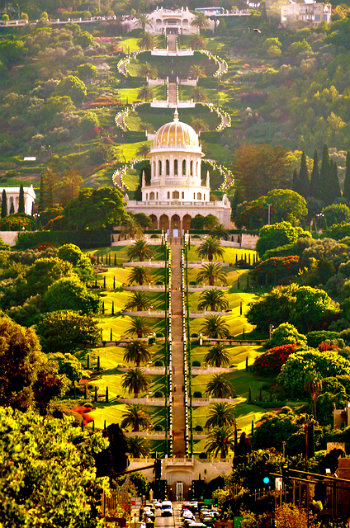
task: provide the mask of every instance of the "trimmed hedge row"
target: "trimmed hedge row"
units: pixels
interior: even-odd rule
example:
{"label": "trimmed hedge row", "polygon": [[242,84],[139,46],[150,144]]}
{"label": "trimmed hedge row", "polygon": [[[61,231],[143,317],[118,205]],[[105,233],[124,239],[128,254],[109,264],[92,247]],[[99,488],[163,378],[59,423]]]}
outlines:
{"label": "trimmed hedge row", "polygon": [[58,246],[69,243],[75,244],[81,248],[93,248],[109,246],[111,241],[110,238],[110,231],[105,229],[93,231],[45,231],[27,232],[19,233],[16,245],[16,249],[26,249],[33,248],[39,244],[47,242]]}

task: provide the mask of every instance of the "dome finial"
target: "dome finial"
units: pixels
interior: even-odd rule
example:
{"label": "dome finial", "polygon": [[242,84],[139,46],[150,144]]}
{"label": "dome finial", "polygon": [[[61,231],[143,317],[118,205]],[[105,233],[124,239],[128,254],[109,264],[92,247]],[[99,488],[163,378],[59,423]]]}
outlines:
{"label": "dome finial", "polygon": [[176,107],[174,112],[174,116],[173,120],[174,122],[178,122],[179,120],[179,115],[177,107]]}

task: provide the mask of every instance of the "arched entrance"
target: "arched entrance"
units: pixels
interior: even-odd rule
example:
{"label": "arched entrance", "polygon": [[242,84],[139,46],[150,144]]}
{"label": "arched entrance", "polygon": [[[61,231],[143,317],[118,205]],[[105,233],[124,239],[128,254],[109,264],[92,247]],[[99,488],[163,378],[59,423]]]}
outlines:
{"label": "arched entrance", "polygon": [[152,229],[158,229],[158,220],[156,216],[152,214],[151,216],[150,214],[150,218],[152,222]]}
{"label": "arched entrance", "polygon": [[182,223],[182,227],[184,232],[188,231],[190,229],[191,217],[189,214],[186,214],[183,218]]}
{"label": "arched entrance", "polygon": [[179,216],[176,214],[172,216],[171,221],[171,236],[177,237],[182,235],[181,225],[181,221]]}
{"label": "arched entrance", "polygon": [[169,219],[167,215],[164,214],[160,216],[159,223],[159,229],[164,230],[162,231],[168,232],[169,230]]}

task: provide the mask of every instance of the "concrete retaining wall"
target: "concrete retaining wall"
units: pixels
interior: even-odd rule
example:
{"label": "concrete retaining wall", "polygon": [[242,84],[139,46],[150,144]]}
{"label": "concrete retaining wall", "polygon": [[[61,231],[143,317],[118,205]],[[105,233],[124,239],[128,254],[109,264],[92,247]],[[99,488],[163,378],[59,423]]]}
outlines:
{"label": "concrete retaining wall", "polygon": [[8,244],[12,247],[15,246],[17,238],[17,236],[19,232],[15,231],[0,231],[0,237],[4,242],[4,243]]}

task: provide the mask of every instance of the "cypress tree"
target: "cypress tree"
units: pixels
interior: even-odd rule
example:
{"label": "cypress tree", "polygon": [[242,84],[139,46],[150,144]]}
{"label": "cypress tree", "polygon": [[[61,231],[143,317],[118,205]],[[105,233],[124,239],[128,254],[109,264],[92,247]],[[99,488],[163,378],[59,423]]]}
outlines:
{"label": "cypress tree", "polygon": [[2,194],[1,215],[1,218],[3,218],[7,216],[7,196],[6,191],[7,190],[3,189]]}
{"label": "cypress tree", "polygon": [[318,154],[317,150],[314,151],[313,166],[313,167],[311,175],[310,195],[318,199],[321,199],[321,189],[320,178],[318,162]]}
{"label": "cypress tree", "polygon": [[305,152],[303,151],[302,153],[300,169],[298,177],[299,189],[298,193],[305,197],[310,195],[310,184],[308,172]]}
{"label": "cypress tree", "polygon": [[341,197],[341,193],[338,175],[337,164],[334,160],[330,160],[330,169],[328,179],[326,183],[326,187],[327,193],[328,203],[331,204],[336,200],[334,199]]}
{"label": "cypress tree", "polygon": [[298,174],[296,169],[294,169],[292,179],[292,190],[298,193],[299,193],[299,183]]}
{"label": "cypress tree", "polygon": [[332,202],[329,202],[328,189],[328,183],[330,178],[331,166],[329,155],[328,145],[324,143],[322,155],[322,159],[320,173],[320,189],[321,193],[320,194],[321,199],[327,204]]}
{"label": "cypress tree", "polygon": [[40,185],[40,193],[38,207],[38,212],[42,212],[45,209],[44,204],[44,191],[45,193],[44,184],[44,178],[43,174],[41,174]]}
{"label": "cypress tree", "polygon": [[18,213],[23,213],[25,212],[25,208],[24,193],[23,185],[21,183],[19,194],[19,200]]}
{"label": "cypress tree", "polygon": [[15,213],[14,204],[12,200],[11,204],[10,209],[9,215],[10,213],[10,215]]}
{"label": "cypress tree", "polygon": [[347,150],[346,162],[345,177],[344,182],[343,197],[350,202],[350,149],[348,152]]}

